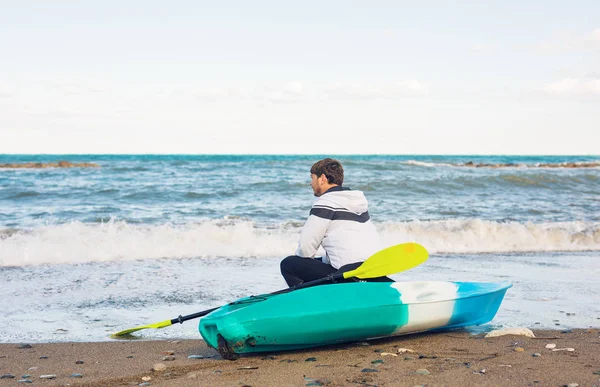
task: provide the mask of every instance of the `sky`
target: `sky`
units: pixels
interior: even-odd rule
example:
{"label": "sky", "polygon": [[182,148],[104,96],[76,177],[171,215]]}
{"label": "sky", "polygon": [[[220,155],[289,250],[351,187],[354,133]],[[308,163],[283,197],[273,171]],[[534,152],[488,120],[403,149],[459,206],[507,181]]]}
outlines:
{"label": "sky", "polygon": [[600,155],[600,1],[586,1],[375,1],[186,1],[120,0],[86,1],[0,0],[0,153],[35,154],[114,154],[118,153],[197,154],[542,154]]}

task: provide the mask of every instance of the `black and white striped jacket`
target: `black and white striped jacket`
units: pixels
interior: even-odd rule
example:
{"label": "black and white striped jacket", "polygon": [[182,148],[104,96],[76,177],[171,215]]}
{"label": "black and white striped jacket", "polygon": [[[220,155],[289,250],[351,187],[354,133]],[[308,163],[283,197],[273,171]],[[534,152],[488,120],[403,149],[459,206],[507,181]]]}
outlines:
{"label": "black and white striped jacket", "polygon": [[345,187],[335,186],[317,198],[311,209],[309,217],[303,227],[296,254],[302,257],[313,258],[321,245],[326,253],[323,262],[331,265],[336,269],[344,265],[356,262],[362,262],[381,249],[378,233],[370,218],[368,211],[368,202],[362,191],[353,191]]}

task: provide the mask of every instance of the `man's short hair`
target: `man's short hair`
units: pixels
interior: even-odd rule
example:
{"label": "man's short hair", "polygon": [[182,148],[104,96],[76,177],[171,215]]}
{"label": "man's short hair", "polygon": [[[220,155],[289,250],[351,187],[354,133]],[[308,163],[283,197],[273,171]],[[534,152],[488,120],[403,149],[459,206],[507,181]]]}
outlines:
{"label": "man's short hair", "polygon": [[324,174],[328,180],[329,184],[335,184],[341,186],[343,182],[344,178],[344,171],[342,166],[340,162],[334,159],[330,158],[326,158],[313,164],[310,171],[311,174],[315,174],[318,178],[319,177]]}

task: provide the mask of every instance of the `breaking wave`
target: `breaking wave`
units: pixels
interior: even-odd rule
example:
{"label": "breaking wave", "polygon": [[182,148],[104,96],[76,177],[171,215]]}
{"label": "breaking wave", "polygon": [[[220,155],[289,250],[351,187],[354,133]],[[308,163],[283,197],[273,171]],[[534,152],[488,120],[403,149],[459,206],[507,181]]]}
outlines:
{"label": "breaking wave", "polygon": [[600,168],[600,160],[594,161],[563,162],[559,163],[488,163],[468,161],[469,162],[450,163],[432,162],[428,162],[413,160],[408,160],[404,162],[404,164],[424,167],[455,167],[488,168],[543,168],[547,169],[566,168],[572,169],[593,168]]}
{"label": "breaking wave", "polygon": [[[193,257],[212,259],[247,257],[265,258],[272,257],[284,257],[294,252],[301,228],[301,222],[285,222],[273,227],[260,227],[251,221],[234,219],[222,219],[178,226],[169,224],[157,225],[134,224],[112,220],[106,223],[92,224],[78,222],[42,227],[32,230],[0,230],[0,267],[50,264]],[[389,222],[376,223],[385,246],[411,241],[422,243],[431,254],[440,253],[451,254],[574,251],[600,251],[600,223],[590,222],[521,223],[517,222],[499,222],[476,219],[433,221]]]}

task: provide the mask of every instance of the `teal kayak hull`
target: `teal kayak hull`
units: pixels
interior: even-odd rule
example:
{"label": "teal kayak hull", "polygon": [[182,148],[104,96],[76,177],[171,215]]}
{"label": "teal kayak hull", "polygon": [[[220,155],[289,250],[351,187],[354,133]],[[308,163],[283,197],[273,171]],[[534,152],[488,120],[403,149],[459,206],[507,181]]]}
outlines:
{"label": "teal kayak hull", "polygon": [[199,326],[200,333],[208,345],[219,350],[224,357],[245,353],[282,351],[407,334],[411,333],[484,324],[492,320],[498,310],[510,283],[424,281],[426,282],[363,282],[334,284],[311,287],[277,295],[263,295],[244,298],[220,308],[201,319]]}

